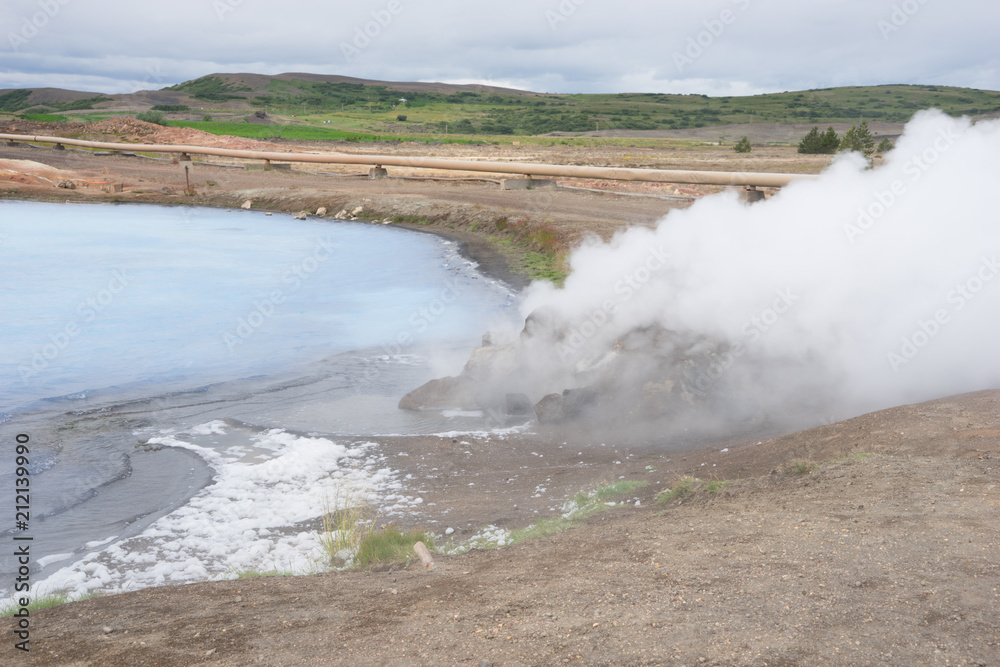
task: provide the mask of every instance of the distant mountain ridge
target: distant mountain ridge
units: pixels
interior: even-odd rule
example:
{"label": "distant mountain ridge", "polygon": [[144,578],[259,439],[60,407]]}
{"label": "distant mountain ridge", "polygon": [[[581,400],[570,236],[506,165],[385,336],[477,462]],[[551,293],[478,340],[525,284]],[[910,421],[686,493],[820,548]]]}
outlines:
{"label": "distant mountain ridge", "polygon": [[286,73],[275,75],[264,75],[249,73],[239,73],[235,74],[221,74],[209,75],[264,89],[272,80],[287,81],[301,80],[311,82],[343,83],[370,86],[382,86],[388,89],[406,92],[452,94],[463,91],[485,93],[534,95],[540,94],[534,92],[502,87],[479,84],[453,84],[437,82],[398,82],[363,79],[340,75],[305,73]]}
{"label": "distant mountain ridge", "polygon": [[[171,89],[205,79],[217,78],[235,87],[246,87],[250,97],[264,92],[273,81],[292,82],[298,80],[314,83],[342,83],[367,86],[377,86],[402,92],[438,94],[453,94],[463,92],[488,93],[512,95],[538,95],[534,92],[479,84],[453,84],[437,82],[395,82],[365,79],[339,75],[307,73],[284,73],[276,75],[268,75],[252,73],[217,73],[158,90],[138,90],[132,93],[113,94],[48,87],[21,89],[0,89],[0,111],[14,112],[49,103],[64,104],[78,100],[102,97],[108,98],[110,102],[94,108],[113,109],[125,105],[154,106],[160,104],[185,104],[189,95],[178,94]],[[26,100],[29,104],[18,109],[4,109],[2,97],[21,90],[31,91]]]}

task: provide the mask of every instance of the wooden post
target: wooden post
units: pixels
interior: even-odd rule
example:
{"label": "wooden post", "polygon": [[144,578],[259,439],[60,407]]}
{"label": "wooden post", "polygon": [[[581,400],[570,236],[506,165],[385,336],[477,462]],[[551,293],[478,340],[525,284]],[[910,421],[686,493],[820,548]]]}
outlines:
{"label": "wooden post", "polygon": [[413,549],[425,568],[430,569],[434,569],[434,563],[433,558],[428,549],[420,540],[414,544]]}

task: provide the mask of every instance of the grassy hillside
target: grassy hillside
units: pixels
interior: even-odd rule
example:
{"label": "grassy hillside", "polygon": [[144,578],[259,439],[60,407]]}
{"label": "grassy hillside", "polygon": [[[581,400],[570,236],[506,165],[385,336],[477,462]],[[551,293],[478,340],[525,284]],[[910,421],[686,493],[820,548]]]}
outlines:
{"label": "grassy hillside", "polygon": [[953,115],[1000,114],[1000,92],[947,87],[895,85],[823,89],[742,97],[710,97],[702,95],[612,94],[540,95],[535,93],[462,91],[449,94],[429,92],[403,92],[387,86],[271,78],[265,87],[255,90],[215,77],[205,77],[172,88],[191,91],[205,100],[224,100],[241,94],[250,107],[313,120],[328,120],[340,129],[384,132],[507,135],[535,135],[553,132],[583,132],[614,129],[643,130],[696,128],[722,124],[763,123],[817,123],[875,121],[906,122],[917,110],[935,107]]}
{"label": "grassy hillside", "polygon": [[[741,97],[710,97],[703,95],[634,94],[592,94],[550,95],[512,90],[438,84],[367,82],[323,75],[289,74],[276,76],[219,74],[202,77],[145,96],[169,95],[171,104],[179,110],[170,117],[174,122],[213,132],[257,137],[282,136],[287,138],[341,139],[372,135],[388,138],[440,139],[509,136],[529,137],[554,133],[576,134],[598,130],[680,130],[730,124],[804,124],[857,123],[862,120],[904,123],[918,110],[934,107],[953,115],[1000,116],[1000,92],[939,86],[895,85],[832,88]],[[98,118],[103,107],[115,114],[125,99],[134,105],[139,96],[90,97],[68,101],[40,102],[39,90],[0,91],[0,112],[59,113],[81,119]],[[244,116],[262,110],[282,128],[241,127]],[[213,116],[216,123],[203,121],[205,114]],[[88,110],[88,114],[71,114],[72,110]]]}

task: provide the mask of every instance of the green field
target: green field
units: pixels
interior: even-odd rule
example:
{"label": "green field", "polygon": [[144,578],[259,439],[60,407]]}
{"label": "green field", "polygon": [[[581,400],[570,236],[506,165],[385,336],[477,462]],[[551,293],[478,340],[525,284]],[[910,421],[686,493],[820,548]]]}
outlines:
{"label": "green field", "polygon": [[373,134],[366,134],[306,125],[256,124],[241,122],[193,121],[167,121],[170,127],[189,127],[213,134],[237,136],[249,138],[268,139],[273,137],[298,140],[363,141],[376,141],[383,138]]}

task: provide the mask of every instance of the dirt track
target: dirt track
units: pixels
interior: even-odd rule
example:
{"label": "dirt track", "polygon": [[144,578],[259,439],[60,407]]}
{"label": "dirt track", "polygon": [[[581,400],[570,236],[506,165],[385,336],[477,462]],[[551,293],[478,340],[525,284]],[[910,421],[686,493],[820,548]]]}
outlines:
{"label": "dirt track", "polygon": [[[378,571],[251,579],[152,589],[32,612],[31,664],[86,665],[184,664],[507,665],[787,665],[800,664],[999,665],[1000,656],[1000,392],[983,392],[869,415],[783,438],[748,432],[731,441],[699,443],[683,449],[600,441],[548,431],[501,440],[401,438],[382,443],[386,454],[412,472],[427,509],[412,521],[439,531],[452,526],[460,539],[489,524],[512,530],[552,514],[568,495],[622,478],[650,482],[624,502],[563,533],[497,550],[438,557],[436,570],[397,566]],[[70,151],[0,147],[0,159],[32,160],[60,173],[33,167],[37,176],[125,182],[125,193],[107,194],[95,188],[61,189],[33,176],[0,171],[8,196],[236,206],[248,197],[258,206],[288,212],[363,205],[377,217],[401,215],[430,221],[416,227],[457,235],[491,271],[503,275],[507,260],[483,239],[501,218],[548,221],[568,244],[590,232],[606,237],[626,224],[649,224],[683,201],[574,192],[500,191],[494,183],[409,181],[196,167],[196,196],[185,196],[176,166],[134,157],[93,157]],[[685,476],[730,482],[713,494],[696,482],[692,497],[657,505],[657,495]],[[0,655],[20,658],[8,644]],[[597,158],[625,161],[624,153]]]}

